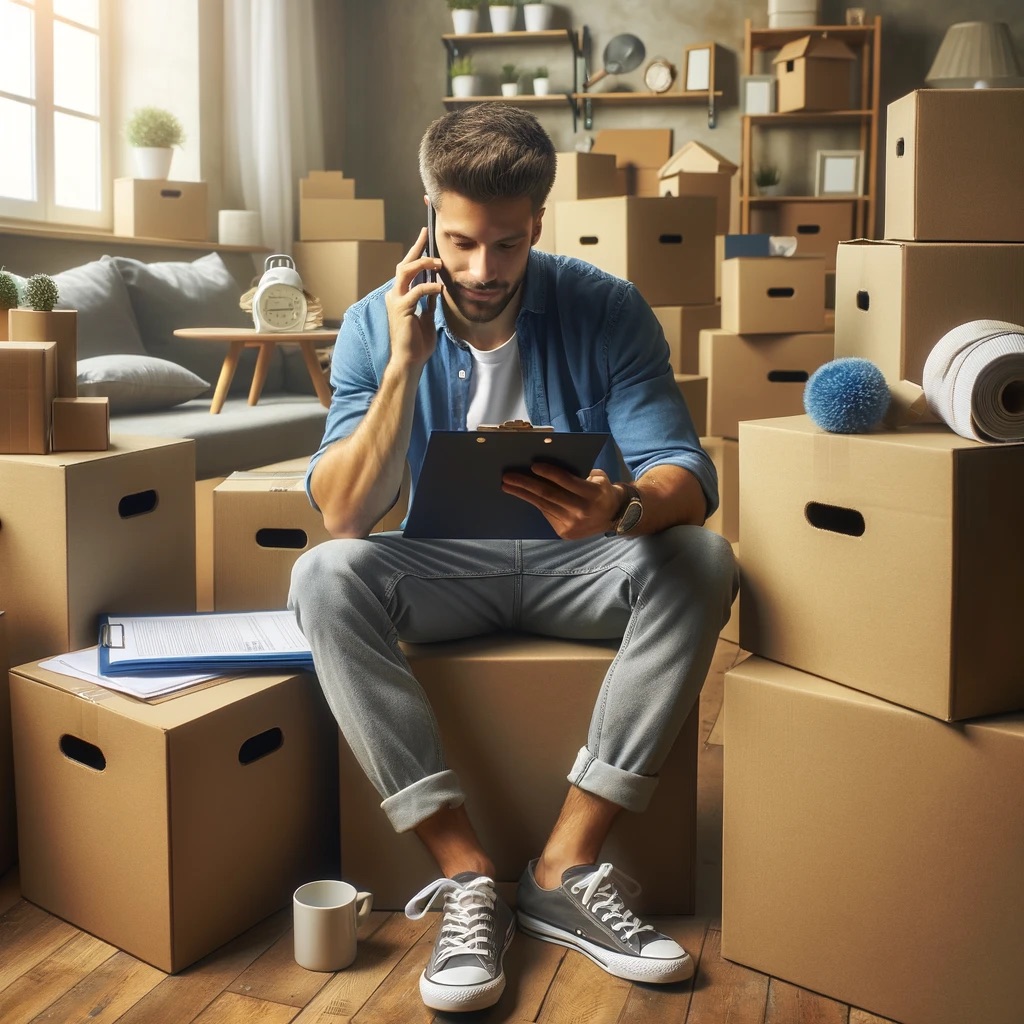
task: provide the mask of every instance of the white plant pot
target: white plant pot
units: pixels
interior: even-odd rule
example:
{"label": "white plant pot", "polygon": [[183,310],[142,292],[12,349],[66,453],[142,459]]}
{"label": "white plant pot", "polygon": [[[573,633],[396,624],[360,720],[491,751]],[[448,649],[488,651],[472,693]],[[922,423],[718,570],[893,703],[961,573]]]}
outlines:
{"label": "white plant pot", "polygon": [[453,19],[454,33],[460,35],[476,33],[479,19],[479,11],[476,7],[471,9],[456,9],[451,12]]}
{"label": "white plant pot", "polygon": [[540,96],[549,94],[549,78],[535,78],[533,81],[533,86],[534,94]]}
{"label": "white plant pot", "polygon": [[553,6],[548,3],[528,3],[523,6],[525,25],[527,31],[544,31],[550,29],[553,15]]}
{"label": "white plant pot", "polygon": [[781,182],[773,185],[763,185],[757,186],[759,195],[767,197],[780,195],[782,191],[782,187]]}
{"label": "white plant pot", "polygon": [[501,83],[501,95],[507,97],[513,97],[518,95],[518,83],[512,82],[514,83]]}
{"label": "white plant pot", "polygon": [[137,177],[143,179],[160,180],[168,178],[174,150],[170,147],[133,147],[133,156]]}
{"label": "white plant pot", "polygon": [[489,8],[491,27],[493,33],[507,33],[515,30],[517,11],[516,6],[506,5],[492,5]]}
{"label": "white plant pot", "polygon": [[473,74],[469,75],[461,75],[453,76],[451,80],[453,97],[458,98],[467,98],[477,95],[477,76]]}

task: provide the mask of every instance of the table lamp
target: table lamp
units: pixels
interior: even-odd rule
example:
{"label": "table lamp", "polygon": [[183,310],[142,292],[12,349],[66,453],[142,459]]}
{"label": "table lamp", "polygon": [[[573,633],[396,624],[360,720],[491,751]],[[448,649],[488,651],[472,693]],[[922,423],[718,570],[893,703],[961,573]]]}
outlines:
{"label": "table lamp", "polygon": [[1015,87],[1024,85],[1024,72],[1017,57],[1008,25],[1002,22],[971,21],[954,24],[947,31],[926,78],[927,85],[939,88],[962,88]]}

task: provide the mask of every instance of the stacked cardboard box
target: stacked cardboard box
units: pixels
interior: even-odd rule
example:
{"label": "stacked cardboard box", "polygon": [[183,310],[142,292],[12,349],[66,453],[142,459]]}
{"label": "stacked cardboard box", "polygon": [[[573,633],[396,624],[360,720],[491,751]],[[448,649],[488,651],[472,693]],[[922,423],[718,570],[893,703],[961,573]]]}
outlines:
{"label": "stacked cardboard box", "polygon": [[349,306],[392,277],[402,254],[401,243],[385,241],[384,204],[383,199],[355,199],[355,180],[344,178],[341,171],[311,171],[308,177],[299,181],[299,242],[295,244],[294,258],[305,288],[321,301],[325,320],[340,321]]}
{"label": "stacked cardboard box", "polygon": [[[986,445],[960,437],[942,425],[895,428],[850,435],[824,433],[803,415],[741,424],[743,604],[740,644],[757,656],[727,674],[722,950],[725,957],[906,1024],[952,1024],[968,1020],[1012,1024],[1024,1000],[1019,923],[1024,913],[1019,864],[1024,842],[1024,814],[1018,793],[1024,762],[1024,656],[1012,641],[1024,613],[1024,535],[1018,525],[1024,490],[1024,445]],[[912,171],[904,189],[887,187],[886,224],[902,236],[885,242],[841,244],[837,276],[837,347],[843,330],[843,355],[867,356],[882,366],[891,382],[916,379],[930,348],[951,325],[979,317],[1012,319],[1019,288],[1007,306],[994,309],[998,288],[985,299],[983,276],[1019,280],[1024,221],[1013,181],[1023,145],[1014,124],[1024,123],[1024,95],[1012,90],[914,93],[889,107],[889,173]],[[950,157],[947,142],[962,138],[979,142],[969,164]],[[872,327],[845,330],[858,313],[871,313]],[[973,235],[965,236],[964,209],[979,213]],[[1007,202],[1005,219],[989,215],[1001,196]],[[956,280],[942,266],[957,259]]]}
{"label": "stacked cardboard box", "polygon": [[7,632],[7,617],[0,609],[0,878],[17,860],[17,845],[13,761],[8,673],[10,663],[6,636]]}
{"label": "stacked cardboard box", "polygon": [[581,153],[573,151],[556,153],[556,176],[547,200],[542,222],[542,232],[536,247],[544,251],[557,252],[555,237],[556,205],[560,202],[599,198],[623,194],[622,185],[616,171],[616,159],[613,153]]}
{"label": "stacked cardboard box", "polygon": [[670,158],[673,134],[671,129],[606,129],[596,132],[593,152],[600,154],[614,154],[616,161],[617,188],[614,194],[651,197],[659,196],[661,169]]}

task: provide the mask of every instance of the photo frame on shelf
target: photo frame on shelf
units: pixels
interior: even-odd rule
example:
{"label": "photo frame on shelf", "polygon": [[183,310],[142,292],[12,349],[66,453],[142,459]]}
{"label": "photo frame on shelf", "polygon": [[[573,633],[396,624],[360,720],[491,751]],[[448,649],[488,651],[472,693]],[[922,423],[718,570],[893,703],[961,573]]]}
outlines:
{"label": "photo frame on shelf", "polygon": [[863,195],[863,176],[864,154],[862,150],[820,150],[816,152],[815,196],[857,197]]}
{"label": "photo frame on shelf", "polygon": [[707,91],[711,89],[714,81],[714,61],[715,43],[707,42],[684,47],[684,64],[683,91]]}
{"label": "photo frame on shelf", "polygon": [[774,75],[748,75],[742,77],[742,113],[748,115],[757,115],[773,113],[776,109],[776,80]]}

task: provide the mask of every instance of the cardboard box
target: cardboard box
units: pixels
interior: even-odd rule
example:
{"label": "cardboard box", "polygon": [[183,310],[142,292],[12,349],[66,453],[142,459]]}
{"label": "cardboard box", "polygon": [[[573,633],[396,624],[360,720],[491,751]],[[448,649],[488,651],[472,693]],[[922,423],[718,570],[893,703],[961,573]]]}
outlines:
{"label": "cardboard box", "polygon": [[796,415],[803,412],[803,392],[809,375],[834,357],[834,336],[828,332],[775,335],[740,335],[723,330],[702,330],[699,339],[699,372],[709,378],[707,434],[737,439],[740,420]]}
{"label": "cardboard box", "polygon": [[558,253],[580,258],[612,274],[632,281],[650,305],[706,305],[714,302],[714,203],[709,197],[613,197],[556,204],[556,240]]}
{"label": "cardboard box", "polygon": [[725,234],[716,234],[715,239],[715,300],[720,303],[721,295],[721,278],[722,264],[724,260]]}
{"label": "cardboard box", "polygon": [[648,168],[633,168],[632,173],[632,187],[629,194],[646,197],[657,197],[661,195],[660,186],[660,175],[656,169]]}
{"label": "cardboard box", "polygon": [[740,569],[740,587],[734,600],[729,620],[720,632],[720,639],[739,645],[739,632],[740,600],[742,589],[742,567],[740,563],[739,542],[732,543],[734,557]]}
{"label": "cardboard box", "polygon": [[355,179],[346,179],[342,171],[332,170],[309,170],[307,177],[299,179],[299,199],[322,199],[326,198],[345,199],[355,199]]}
{"label": "cardboard box", "polygon": [[934,346],[950,329],[975,319],[1005,320],[1017,324],[1024,323],[1024,245],[922,243],[856,240],[839,245],[835,298],[836,357],[859,356],[873,360],[891,384],[905,379],[921,385],[925,360]]}
{"label": "cardboard box", "polygon": [[381,240],[385,239],[384,201],[379,199],[302,198],[300,202],[299,238],[305,241],[322,240]]}
{"label": "cardboard box", "polygon": [[139,613],[195,611],[195,443],[191,440],[115,436],[108,451],[6,456],[0,462],[0,604],[8,615],[11,662],[16,664],[96,645],[99,614],[120,611]]}
{"label": "cardboard box", "polygon": [[721,535],[731,542],[739,542],[739,475],[738,442],[730,438],[704,436],[699,439],[702,446],[714,463],[718,475],[719,493],[719,506],[715,513],[704,523],[705,528]]}
{"label": "cardboard box", "polygon": [[625,188],[621,188],[616,172],[615,158],[613,154],[599,153],[558,152],[556,156],[557,160],[555,180],[545,205],[541,236],[536,247],[551,252],[556,252],[555,204],[560,201],[569,201],[626,194]]}
{"label": "cardboard box", "polygon": [[1024,163],[1024,89],[931,89],[914,91],[888,105],[885,162],[885,235],[886,239],[1024,242],[1024,203],[1021,199],[1020,170]]}
{"label": "cardboard box", "polygon": [[720,327],[721,307],[717,302],[703,305],[651,307],[662,327],[671,352],[671,365],[677,374],[696,374],[698,370],[699,335],[701,330]]}
{"label": "cardboard box", "polygon": [[[483,845],[496,862],[496,879],[513,898],[516,884],[528,861],[538,856],[557,817],[568,788],[566,776],[586,738],[596,698],[618,646],[503,634],[459,642],[403,646],[438,718],[448,766],[457,772],[466,794],[466,806]],[[695,706],[659,774],[661,780],[645,813],[620,815],[601,855],[639,882],[644,891],[635,902],[641,913],[692,914],[694,903],[697,729],[700,716]],[[345,879],[374,892],[376,909],[400,910],[420,887],[437,876],[437,867],[413,832],[395,834],[380,806],[380,800],[342,738],[340,748],[342,870]]]}
{"label": "cardboard box", "polygon": [[903,1024],[1018,1024],[1024,999],[1024,973],[1020,971],[1024,889],[1019,881],[1024,824],[1019,782],[1024,775],[1024,715],[985,719],[953,728],[901,707],[754,657],[726,673],[722,930],[721,953],[728,959]]}
{"label": "cardboard box", "polygon": [[6,634],[7,618],[0,609],[0,879],[17,860],[17,842],[12,741],[8,674],[9,660]]}
{"label": "cardboard box", "polygon": [[49,453],[52,421],[52,405],[56,392],[56,345],[51,342],[13,342],[0,342],[0,454],[44,454]]}
{"label": "cardboard box", "polygon": [[826,273],[835,271],[838,243],[854,238],[854,205],[853,201],[816,202],[782,201],[775,206],[778,218],[777,229],[773,234],[797,237],[798,255],[819,255],[824,257]]}
{"label": "cardboard box", "polygon": [[403,255],[403,246],[397,242],[365,241],[325,241],[321,242],[297,242],[293,248],[296,265],[306,289],[319,298],[323,305],[325,319],[340,321],[348,307],[394,277],[396,267]]}
{"label": "cardboard box", "polygon": [[592,152],[615,154],[617,168],[634,167],[660,169],[670,157],[672,144],[672,129],[605,129],[597,131]]}
{"label": "cardboard box", "polygon": [[721,327],[737,334],[821,332],[824,326],[825,264],[823,257],[785,257],[745,258],[726,259],[722,266]]}
{"label": "cardboard box", "polygon": [[853,109],[852,92],[855,53],[841,39],[825,35],[805,36],[783,45],[773,60],[777,83],[777,109],[779,113],[806,110],[824,111]]}
{"label": "cardboard box", "polygon": [[942,426],[921,426],[851,435],[825,433],[804,416],[741,423],[740,473],[744,488],[740,519],[744,550],[744,610],[740,643],[747,650],[948,721],[1024,709],[1024,651],[1007,639],[1017,635],[1024,616],[1024,533],[1020,528],[1020,509],[1024,500],[1024,445],[985,445],[961,437]]}
{"label": "cardboard box", "polygon": [[732,178],[738,169],[737,165],[712,149],[692,139],[675,153],[659,170],[659,195],[709,195],[716,199],[716,235],[729,233]]}
{"label": "cardboard box", "polygon": [[675,380],[686,403],[695,430],[699,436],[706,432],[707,414],[707,399],[708,383],[707,378],[694,374],[687,374],[675,373]]}
{"label": "cardboard box", "polygon": [[82,682],[29,664],[13,670],[11,678],[22,895],[37,905],[165,972],[178,972],[286,904],[299,883],[336,873],[336,726],[311,673],[242,676],[152,704],[93,687],[84,700]]}
{"label": "cardboard box", "polygon": [[207,184],[203,182],[186,182],[150,179],[120,178],[114,180],[114,235],[164,239],[207,240],[209,235],[207,204]]}
{"label": "cardboard box", "polygon": [[77,397],[77,311],[56,309],[48,311],[25,309],[10,309],[8,313],[8,332],[10,341],[31,342],[53,342],[56,346],[56,397]]}
{"label": "cardboard box", "polygon": [[53,420],[52,451],[106,451],[109,446],[109,398],[87,397],[65,398],[54,398],[52,410]]}

